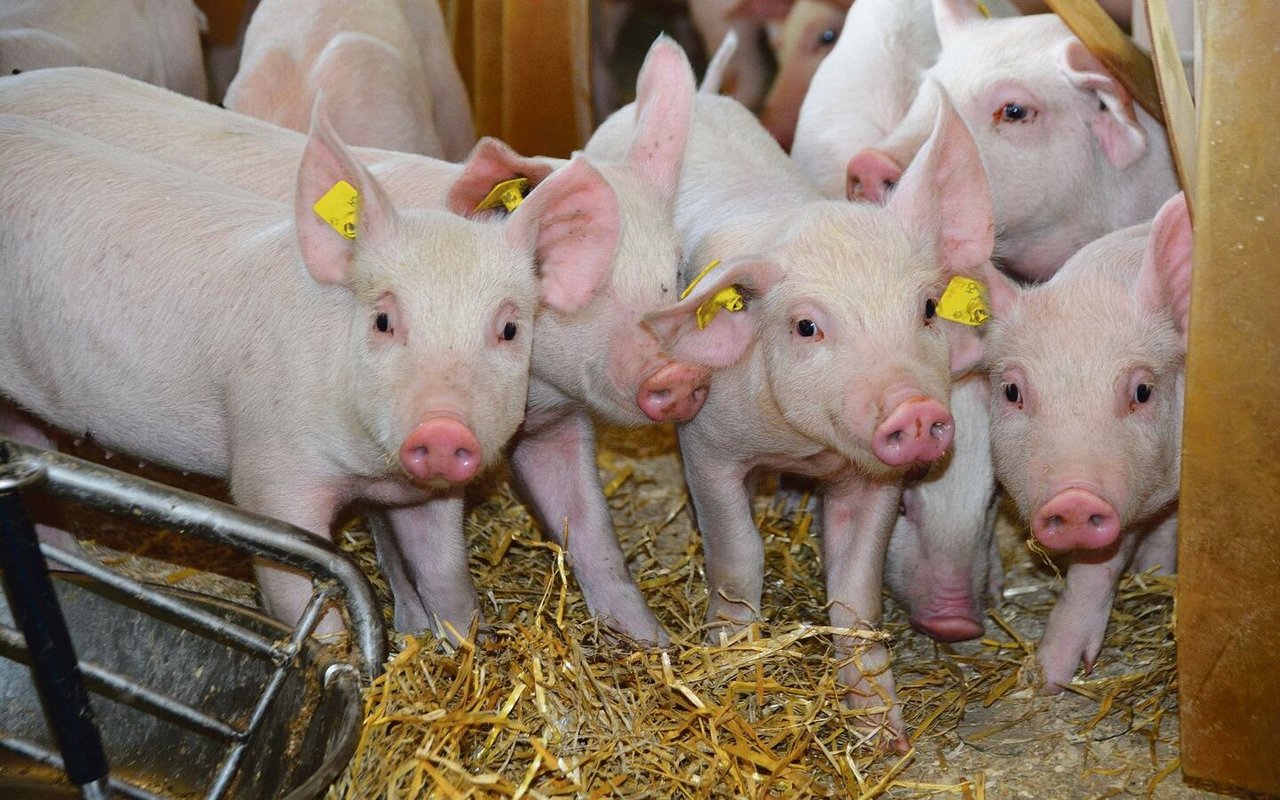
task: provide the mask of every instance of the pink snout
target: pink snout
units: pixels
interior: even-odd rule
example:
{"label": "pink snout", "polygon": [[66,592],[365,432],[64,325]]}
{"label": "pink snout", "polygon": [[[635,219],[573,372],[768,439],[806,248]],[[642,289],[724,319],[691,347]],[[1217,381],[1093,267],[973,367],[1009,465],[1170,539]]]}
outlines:
{"label": "pink snout", "polygon": [[637,404],[647,417],[656,422],[686,422],[694,418],[702,407],[707,397],[710,383],[710,372],[704,367],[678,362],[673,362],[664,366],[644,381],[640,387],[636,399]]}
{"label": "pink snout", "polygon": [[868,148],[855,153],[850,159],[847,166],[847,197],[851,200],[865,200],[876,203],[883,203],[888,192],[900,179],[904,169],[893,157],[883,151],[872,148]]}
{"label": "pink snout", "polygon": [[930,398],[918,396],[907,399],[899,404],[883,423],[875,431],[872,442],[873,453],[886,464],[894,467],[935,461],[942,457],[952,442],[954,427],[953,417],[939,402]]}
{"label": "pink snout", "polygon": [[1108,547],[1116,541],[1120,528],[1118,515],[1111,505],[1090,491],[1078,488],[1069,488],[1057,494],[1041,507],[1035,515],[1032,524],[1032,530],[1036,539],[1047,548],[1062,551],[1082,549],[1093,550]]}
{"label": "pink snout", "polygon": [[410,433],[401,446],[399,456],[404,469],[412,476],[420,481],[443,480],[453,483],[463,483],[476,475],[482,463],[482,447],[465,423],[451,417],[440,416],[431,418],[420,424]]}

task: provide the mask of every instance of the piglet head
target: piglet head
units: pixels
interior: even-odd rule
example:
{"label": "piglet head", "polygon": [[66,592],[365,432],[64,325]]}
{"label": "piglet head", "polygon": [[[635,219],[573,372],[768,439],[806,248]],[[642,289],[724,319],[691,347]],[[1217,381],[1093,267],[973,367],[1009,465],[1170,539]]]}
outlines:
{"label": "piglet head", "polygon": [[990,356],[993,402],[992,435],[997,473],[1044,546],[1059,550],[1102,550],[1114,546],[1121,531],[1154,515],[1176,497],[1192,235],[1184,201],[1179,195],[1165,205],[1153,223],[1112,233],[1082,249],[1050,282],[1025,290],[1007,316],[993,329]]}
{"label": "piglet head", "polygon": [[616,112],[630,136],[622,161],[603,160],[593,155],[593,142],[587,145],[585,156],[606,179],[618,206],[616,248],[591,256],[607,268],[607,279],[587,304],[572,313],[545,313],[538,317],[534,359],[534,377],[616,424],[633,425],[690,419],[701,407],[709,387],[709,365],[685,361],[664,350],[659,339],[643,322],[646,314],[673,304],[679,291],[680,244],[673,223],[673,209],[692,114],[695,78],[681,47],[663,35],[652,46],[638,76],[636,104]]}
{"label": "piglet head", "polygon": [[440,211],[396,210],[384,190],[336,136],[318,103],[298,172],[294,217],[302,263],[315,282],[314,303],[341,303],[350,316],[347,331],[333,330],[333,336],[347,340],[345,371],[328,379],[350,413],[350,435],[365,438],[380,456],[373,459],[390,474],[427,487],[464,483],[495,460],[523,417],[536,292],[531,253],[524,236]]}

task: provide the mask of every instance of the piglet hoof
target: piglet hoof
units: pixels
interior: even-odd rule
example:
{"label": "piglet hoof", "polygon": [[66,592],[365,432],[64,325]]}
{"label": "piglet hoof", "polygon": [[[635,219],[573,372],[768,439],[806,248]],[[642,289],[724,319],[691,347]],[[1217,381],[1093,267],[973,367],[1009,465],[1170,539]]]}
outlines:
{"label": "piglet hoof", "polygon": [[864,736],[878,748],[884,748],[900,754],[906,754],[911,747],[900,708],[895,700],[882,697],[880,693],[871,688],[863,686],[855,686],[847,691],[844,698],[844,705],[851,710],[861,712],[856,719],[855,726]]}

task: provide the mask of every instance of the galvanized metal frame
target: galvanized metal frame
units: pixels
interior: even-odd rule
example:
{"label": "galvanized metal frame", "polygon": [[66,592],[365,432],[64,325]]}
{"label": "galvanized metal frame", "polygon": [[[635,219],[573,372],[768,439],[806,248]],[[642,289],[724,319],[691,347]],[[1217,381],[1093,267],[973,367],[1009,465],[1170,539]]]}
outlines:
{"label": "galvanized metal frame", "polygon": [[[284,641],[274,641],[170,593],[163,592],[123,576],[94,562],[43,543],[40,548],[43,555],[121,593],[158,615],[177,619],[190,629],[271,662],[274,667],[247,722],[239,725],[222,720],[100,666],[82,661],[79,666],[91,690],[161,719],[174,721],[204,736],[226,743],[226,754],[205,795],[210,800],[221,798],[233,782],[249,743],[291,670],[295,670],[303,646],[331,602],[341,606],[358,656],[359,672],[371,679],[382,669],[386,648],[380,613],[370,584],[357,567],[330,543],[286,523],[72,457],[0,438],[0,481],[8,488],[20,485],[144,523],[173,529],[298,569],[313,578],[313,593],[301,618]],[[0,733],[0,747],[61,770],[59,755],[37,744]],[[0,650],[25,661],[26,643],[17,630],[0,625]],[[112,776],[108,782],[111,791],[140,800],[159,800],[160,796]],[[357,664],[332,664],[324,677],[325,686],[339,677],[356,680]]]}

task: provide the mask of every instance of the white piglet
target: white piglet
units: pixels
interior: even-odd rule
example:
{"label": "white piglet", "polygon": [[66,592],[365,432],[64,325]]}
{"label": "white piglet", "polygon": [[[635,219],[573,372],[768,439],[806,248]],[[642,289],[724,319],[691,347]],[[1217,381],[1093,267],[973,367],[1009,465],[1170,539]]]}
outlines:
{"label": "white piglet", "polygon": [[475,142],[474,126],[462,78],[453,60],[442,13],[437,0],[367,0],[358,4],[333,0],[261,0],[246,31],[240,68],[224,96],[226,107],[297,130],[304,131],[317,95],[323,91],[336,129],[349,144],[424,154],[450,160],[461,160]]}
{"label": "white piglet", "polygon": [[8,0],[0,5],[0,76],[59,66],[86,66],[110,70],[203,100],[208,95],[199,33],[205,18],[192,0]]}
{"label": "white piglet", "polygon": [[853,155],[848,163],[849,192],[878,202],[898,179],[929,134],[942,87],[974,135],[995,196],[997,229],[996,258],[1007,273],[1032,282],[1049,278],[1077,249],[1107,233],[1148,219],[1178,188],[1164,131],[1054,14],[985,20],[970,0],[933,0],[942,51],[902,123],[876,145]]}
{"label": "white piglet", "polygon": [[1036,653],[1047,692],[1058,692],[1070,681],[1081,661],[1090,671],[1098,658],[1118,579],[1132,558],[1138,569],[1174,570],[1183,391],[1193,237],[1184,197],[1179,193],[1163,206],[1154,221],[1114,232],[1083,248],[1048,282],[1019,291],[1009,285],[992,295],[998,313],[988,347],[993,410],[992,439],[997,475],[1030,525],[1034,538],[1047,548],[1071,553],[1064,592],[1053,610]]}
{"label": "white piglet", "polygon": [[[820,198],[750,112],[731,99],[699,94],[676,210],[677,223],[690,264],[712,264],[676,306],[647,319],[677,358],[714,359],[721,367],[701,414],[678,428],[686,475],[705,547],[709,593],[707,619],[712,628],[736,629],[760,614],[764,549],[751,515],[748,483],[760,469],[793,472],[820,478],[828,594],[833,625],[848,629],[879,621],[884,552],[897,511],[904,469],[941,458],[953,439],[948,403],[952,367],[962,369],[977,356],[976,348],[948,347],[973,335],[933,318],[935,300],[951,273],[982,271],[991,252],[991,201],[974,153],[952,129],[964,126],[953,114],[940,115],[938,140],[887,209]],[[901,749],[907,742],[884,647],[875,643],[843,672],[852,704],[886,707],[886,736]],[[626,142],[635,113],[623,108],[597,131],[599,147]],[[846,637],[839,645],[847,656],[858,643]]]}
{"label": "white piglet", "polygon": [[[523,418],[534,309],[540,296],[549,307],[571,310],[589,298],[602,272],[578,252],[596,237],[611,238],[608,186],[579,158],[539,186],[502,226],[473,222],[443,211],[399,209],[318,114],[297,169],[293,208],[26,117],[5,116],[0,127],[0,174],[13,191],[2,204],[12,222],[0,240],[0,283],[13,288],[0,298],[0,394],[57,428],[91,435],[106,447],[179,469],[228,478],[235,502],[326,537],[337,509],[358,498],[396,507],[425,506],[495,461]],[[417,528],[404,534],[430,543],[434,558],[419,567],[437,618],[465,631],[477,609],[460,525]],[[265,566],[258,573],[267,609],[284,620],[296,619],[311,590],[297,575]],[[315,205],[337,190],[337,209]]]}

